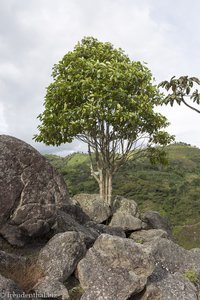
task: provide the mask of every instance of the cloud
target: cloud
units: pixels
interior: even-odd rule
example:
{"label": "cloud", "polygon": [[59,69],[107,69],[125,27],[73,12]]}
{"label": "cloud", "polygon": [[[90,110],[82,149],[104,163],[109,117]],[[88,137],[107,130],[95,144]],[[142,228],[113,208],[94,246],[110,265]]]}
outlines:
{"label": "cloud", "polygon": [[[122,47],[132,60],[146,61],[158,82],[174,75],[189,74],[199,76],[199,56],[198,51],[200,44],[200,39],[194,30],[199,26],[198,12],[200,7],[199,1],[193,0],[193,7],[186,0],[180,1],[168,0],[164,1],[154,0],[135,1],[129,0],[104,0],[100,1],[88,0],[83,1],[79,0],[22,0],[18,1],[12,0],[1,0],[0,16],[1,20],[0,39],[0,119],[1,131],[25,140],[41,151],[51,152],[56,151],[77,151],[77,149],[85,149],[85,146],[77,142],[54,149],[32,141],[33,134],[37,132],[38,119],[37,115],[43,111],[43,104],[45,93],[45,89],[51,81],[51,69],[54,63],[58,62],[66,52],[73,49],[74,45],[84,36],[94,36],[103,41],[109,41],[117,47]],[[162,108],[162,112],[169,118],[172,124],[170,130],[183,140],[200,146],[200,143],[191,132],[196,132],[197,124],[197,115],[181,108]],[[183,129],[185,125],[185,116],[187,116],[187,130]]]}

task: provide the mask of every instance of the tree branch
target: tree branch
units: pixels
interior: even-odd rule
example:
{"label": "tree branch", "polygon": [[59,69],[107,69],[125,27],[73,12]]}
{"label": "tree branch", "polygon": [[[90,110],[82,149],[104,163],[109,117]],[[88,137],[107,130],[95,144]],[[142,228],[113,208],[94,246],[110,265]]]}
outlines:
{"label": "tree branch", "polygon": [[200,110],[197,109],[191,106],[182,98],[182,101],[186,106],[195,111],[198,113],[200,113]]}

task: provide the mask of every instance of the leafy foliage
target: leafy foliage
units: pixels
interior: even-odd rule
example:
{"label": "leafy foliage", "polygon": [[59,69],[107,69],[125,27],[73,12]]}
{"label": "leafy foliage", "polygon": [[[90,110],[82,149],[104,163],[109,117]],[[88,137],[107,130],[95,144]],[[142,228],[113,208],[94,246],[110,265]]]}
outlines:
{"label": "leafy foliage", "polygon": [[[144,143],[153,162],[164,159],[164,152],[158,148],[151,148],[155,146],[166,146],[173,138],[163,130],[168,124],[165,117],[154,111],[154,107],[161,103],[161,95],[153,82],[153,78],[149,69],[138,61],[131,61],[122,49],[115,49],[111,43],[103,43],[92,37],[86,37],[76,45],[73,51],[67,53],[59,63],[54,65],[52,75],[54,80],[47,89],[45,100],[45,111],[38,116],[41,122],[38,128],[40,133],[34,137],[36,141],[43,142],[49,145],[59,145],[63,143],[70,142],[75,138],[87,143],[92,165],[92,174],[99,184],[101,195],[111,197],[112,185],[112,177],[130,156],[131,153],[139,157],[144,151]],[[137,148],[135,152],[130,151]]]}
{"label": "leafy foliage", "polygon": [[165,88],[169,93],[165,99],[164,99],[163,103],[166,104],[170,103],[171,107],[175,102],[179,105],[183,104],[182,103],[191,109],[199,113],[200,113],[200,110],[193,106],[192,106],[188,103],[188,99],[194,103],[198,105],[200,104],[200,94],[197,88],[194,88],[199,85],[200,85],[200,81],[199,79],[195,77],[181,76],[180,78],[176,78],[174,75],[170,80],[171,81],[164,81],[159,84],[159,86]]}

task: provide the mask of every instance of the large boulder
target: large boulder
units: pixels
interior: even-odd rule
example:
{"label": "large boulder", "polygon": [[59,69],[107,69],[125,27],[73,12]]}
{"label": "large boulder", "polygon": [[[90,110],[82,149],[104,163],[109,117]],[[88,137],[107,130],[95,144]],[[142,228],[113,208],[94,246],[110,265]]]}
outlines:
{"label": "large boulder", "polygon": [[49,241],[45,246],[40,252],[38,257],[37,264],[43,271],[45,276],[47,276],[53,280],[57,280],[62,282],[68,278],[74,271],[78,263],[84,256],[86,252],[86,248],[81,235],[77,232],[72,231],[68,232],[57,234],[51,239]]}
{"label": "large boulder", "polygon": [[128,199],[124,197],[120,196],[116,196],[114,200],[113,201],[112,208],[113,212],[120,211],[120,212],[124,212],[138,218],[140,216],[137,203],[134,200]]}
{"label": "large boulder", "polygon": [[148,276],[153,272],[153,266],[149,257],[142,249],[141,245],[137,244],[131,240],[106,234],[102,234],[95,242],[92,248],[88,250],[85,257],[79,263],[77,269],[77,275],[81,285],[85,292],[81,299],[84,300],[91,300],[95,299],[98,300],[102,299],[115,300],[123,300],[128,299],[132,294],[136,294],[143,290],[146,284]]}
{"label": "large boulder", "polygon": [[72,199],[73,202],[79,204],[86,215],[87,214],[90,218],[91,220],[96,222],[97,223],[102,223],[107,220],[110,216],[111,214],[111,210],[109,206],[106,202],[101,200],[99,194],[76,194]]}
{"label": "large boulder", "polygon": [[60,210],[57,214],[57,224],[56,224],[54,232],[57,233],[61,233],[65,232],[72,231],[76,232],[81,233],[83,239],[87,247],[90,247],[94,242],[99,235],[99,234],[95,228],[94,230],[91,226],[87,226],[87,224],[82,225],[75,220],[72,215],[69,214],[64,211]]}
{"label": "large boulder", "polygon": [[56,222],[57,208],[61,207],[65,204],[70,202],[68,193],[63,179],[54,169],[42,155],[32,147],[24,142],[11,136],[1,135],[0,138],[0,234],[11,244],[19,246],[23,246],[28,238],[41,236],[49,232]]}
{"label": "large boulder", "polygon": [[164,300],[168,299],[173,300],[198,300],[198,297],[197,290],[193,284],[185,277],[181,274],[177,272],[173,274],[169,273],[165,276],[156,280],[151,280],[148,284],[144,292],[132,298],[131,300]]}
{"label": "large boulder", "polygon": [[172,273],[179,272],[184,272],[187,270],[194,270],[199,276],[200,274],[200,251],[194,249],[190,250],[187,250],[177,245],[177,244],[170,240],[165,238],[162,238],[157,241],[157,243],[153,242],[151,246],[147,246],[148,252],[151,247],[151,253],[153,256],[156,264],[161,264],[163,268],[167,270]]}
{"label": "large boulder", "polygon": [[147,230],[143,230],[135,231],[128,237],[134,240],[135,242],[143,244],[144,243],[146,243],[154,241],[154,242],[161,238],[167,238],[168,236],[167,232],[161,229],[151,229]]}
{"label": "large boulder", "polygon": [[110,220],[109,226],[113,227],[117,227],[121,228],[125,231],[128,232],[132,231],[139,230],[142,228],[142,222],[140,219],[135,217],[130,214],[123,211],[116,211],[112,217],[111,222]]}
{"label": "large boulder", "polygon": [[186,250],[176,244],[171,240],[164,238],[160,238],[152,240],[143,244],[143,249],[153,257],[154,261],[155,268],[153,273],[148,279],[147,285],[145,291],[132,300],[163,300],[168,299],[177,300],[181,299],[186,300],[198,299],[198,288],[200,285],[200,249]]}

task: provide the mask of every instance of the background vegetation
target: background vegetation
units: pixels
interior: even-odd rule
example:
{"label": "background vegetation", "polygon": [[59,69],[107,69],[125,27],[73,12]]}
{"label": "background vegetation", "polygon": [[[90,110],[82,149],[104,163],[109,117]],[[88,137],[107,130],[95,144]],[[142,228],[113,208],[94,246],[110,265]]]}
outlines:
{"label": "background vegetation", "polygon": [[[152,165],[147,158],[141,159],[137,161],[129,160],[119,171],[115,176],[113,180],[113,195],[121,195],[136,201],[142,211],[153,210],[159,211],[161,215],[167,218],[172,226],[175,237],[179,244],[187,248],[200,247],[200,160],[200,149],[191,146],[184,143],[176,143],[167,147],[167,151],[169,162],[167,166],[156,165]],[[82,193],[94,193],[98,192],[98,185],[90,174],[90,164],[88,155],[83,153],[75,153],[64,158],[53,155],[46,156],[54,167],[55,167],[62,173],[64,177],[71,195]]]}

